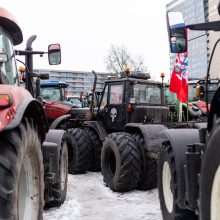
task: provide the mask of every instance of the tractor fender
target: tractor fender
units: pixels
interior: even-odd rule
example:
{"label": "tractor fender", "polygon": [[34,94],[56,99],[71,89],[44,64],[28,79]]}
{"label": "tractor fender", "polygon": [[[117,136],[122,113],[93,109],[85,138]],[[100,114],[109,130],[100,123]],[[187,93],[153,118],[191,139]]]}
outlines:
{"label": "tractor fender", "polygon": [[107,136],[108,135],[104,126],[103,122],[99,121],[87,121],[83,123],[83,127],[89,127],[95,130],[95,131],[98,135],[100,140],[103,141],[104,141]]}
{"label": "tractor fender", "polygon": [[127,125],[126,123],[125,130],[126,132],[131,133],[141,132],[144,138],[145,143],[144,150],[155,152],[159,152],[159,147],[160,149],[161,144],[166,138],[164,135],[163,131],[168,129],[163,125],[159,124],[150,124],[132,123],[128,123]]}
{"label": "tractor fender", "polygon": [[[57,182],[59,177],[59,161],[61,156],[62,144],[65,133],[65,131],[63,130],[54,129],[50,129],[46,136],[46,138],[43,144],[43,148],[44,156],[45,166],[49,166],[50,165],[49,171],[55,174],[54,182]],[[48,163],[50,164],[47,164]]]}
{"label": "tractor fender", "polygon": [[187,145],[190,144],[198,143],[200,142],[199,137],[199,130],[197,129],[168,129],[164,131],[165,136],[167,136],[167,141],[169,141],[171,145],[173,151],[175,162],[176,167],[177,183],[177,198],[179,206],[183,208],[186,208],[185,200],[186,196],[186,187],[185,178],[184,167],[186,164],[186,159]]}
{"label": "tractor fender", "polygon": [[50,129],[56,129],[58,125],[59,125],[61,121],[65,120],[70,117],[71,117],[71,114],[65,114],[67,115],[63,115],[54,120],[50,126]]}
{"label": "tractor fender", "polygon": [[37,100],[32,97],[25,97],[13,112],[12,120],[11,121],[4,129],[5,130],[10,130],[18,126],[21,122],[24,117],[33,119],[34,125],[37,125],[38,133],[41,138],[41,142],[43,142],[46,136],[46,133],[49,129],[47,121],[43,108],[42,104]]}

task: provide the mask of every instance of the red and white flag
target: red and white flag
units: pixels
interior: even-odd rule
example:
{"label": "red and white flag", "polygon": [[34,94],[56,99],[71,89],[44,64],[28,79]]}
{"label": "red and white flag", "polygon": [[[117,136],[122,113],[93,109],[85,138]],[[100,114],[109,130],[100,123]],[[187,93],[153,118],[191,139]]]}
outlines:
{"label": "red and white flag", "polygon": [[188,53],[186,52],[184,53],[178,53],[176,57],[176,59],[170,81],[170,91],[174,93],[176,93],[178,100],[184,103],[186,103],[188,98]]}

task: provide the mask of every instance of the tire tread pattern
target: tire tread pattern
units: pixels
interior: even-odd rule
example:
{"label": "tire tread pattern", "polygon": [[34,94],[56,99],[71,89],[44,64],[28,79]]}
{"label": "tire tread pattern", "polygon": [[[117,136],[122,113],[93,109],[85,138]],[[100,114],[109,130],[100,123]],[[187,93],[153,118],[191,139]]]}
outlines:
{"label": "tire tread pattern", "polygon": [[148,157],[148,156],[144,150],[144,146],[145,144],[143,136],[139,133],[138,133],[133,134],[133,135],[138,145],[141,149],[142,153],[143,166],[142,171],[143,169],[142,177],[141,181],[138,183],[138,187],[137,188],[141,190],[150,190],[157,187],[157,160],[152,159]]}
{"label": "tire tread pattern", "polygon": [[[114,191],[122,192],[129,191],[136,188],[141,176],[141,154],[139,149],[134,139],[130,134],[123,132],[116,132],[111,134],[110,134],[107,139],[111,139],[116,145],[118,149],[118,153],[120,157],[120,171],[118,179],[118,181],[113,184],[109,183],[112,181],[108,176],[109,176],[107,173],[106,177],[104,172],[104,182]],[[103,148],[106,142],[106,140],[103,145]],[[105,169],[106,173],[107,169]]]}
{"label": "tire tread pattern", "polygon": [[68,169],[70,170],[72,174],[76,174],[83,173],[89,170],[90,166],[91,166],[92,156],[92,146],[91,141],[87,133],[83,129],[79,128],[74,128],[68,130],[72,136],[74,143],[74,159],[73,159],[71,167]]}
{"label": "tire tread pattern", "polygon": [[92,143],[93,147],[93,158],[91,164],[91,171],[96,172],[101,171],[101,156],[102,142],[100,140],[98,135],[93,129],[89,128],[85,128],[85,130],[87,133]]}
{"label": "tire tread pattern", "polygon": [[44,183],[43,172],[44,174],[43,165],[43,159],[40,142],[40,138],[38,135],[36,126],[34,126],[33,121],[26,118],[24,118],[18,127],[11,130],[7,130],[0,133],[0,176],[5,178],[1,178],[0,185],[0,204],[1,210],[4,210],[4,212],[0,212],[0,219],[17,219],[17,202],[18,194],[17,187],[19,180],[19,176],[21,165],[25,156],[27,149],[29,153],[33,151],[38,155],[39,169],[38,171],[40,176],[39,178],[40,184],[41,190],[40,188],[39,201],[38,199],[39,205],[38,216],[34,216],[34,218],[41,219],[43,218],[44,196]]}

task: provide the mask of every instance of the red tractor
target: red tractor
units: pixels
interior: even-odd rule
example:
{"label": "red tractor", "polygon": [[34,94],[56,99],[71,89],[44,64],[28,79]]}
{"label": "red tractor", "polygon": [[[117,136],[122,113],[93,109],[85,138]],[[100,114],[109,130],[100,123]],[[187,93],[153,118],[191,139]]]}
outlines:
{"label": "red tractor", "polygon": [[[67,100],[67,95],[66,97],[68,85],[66,82],[58,81],[46,81],[40,83],[40,95],[43,99],[44,108],[46,116],[48,120],[49,125],[51,125],[53,121],[59,117],[65,116],[69,114],[70,116],[72,108],[76,108],[80,107],[68,101]],[[59,127],[58,128],[66,129],[65,123],[61,123]]]}
{"label": "red tractor", "polygon": [[[0,8],[0,91],[0,176],[0,204],[1,210],[0,215],[0,219],[35,219],[33,220],[42,219],[44,206],[60,206],[64,201],[66,197],[68,166],[68,148],[70,144],[66,136],[66,132],[62,130],[49,130],[48,123],[43,108],[42,103],[37,99],[38,95],[35,88],[38,86],[38,80],[39,76],[33,73],[33,62],[32,58],[33,54],[41,54],[48,53],[49,64],[58,64],[61,62],[60,55],[60,46],[57,44],[53,44],[48,47],[48,52],[33,51],[31,45],[36,36],[29,38],[25,51],[18,50],[14,50],[14,46],[22,43],[23,39],[22,32],[15,19],[7,10]],[[25,84],[26,89],[19,86],[19,78],[17,72],[15,56],[20,55],[25,56],[25,64],[28,70]]]}

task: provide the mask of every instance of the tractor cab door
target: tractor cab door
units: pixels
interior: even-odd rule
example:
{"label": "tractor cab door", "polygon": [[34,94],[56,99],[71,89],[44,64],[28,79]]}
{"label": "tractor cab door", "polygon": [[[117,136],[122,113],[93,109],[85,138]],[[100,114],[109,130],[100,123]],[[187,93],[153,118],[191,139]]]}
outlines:
{"label": "tractor cab door", "polygon": [[124,99],[124,83],[123,81],[121,82],[113,82],[109,84],[109,91],[108,100],[106,108],[107,115],[106,120],[106,126],[107,130],[115,131],[119,131],[123,130],[124,126],[122,122],[124,121],[123,119],[124,105],[123,107]]}
{"label": "tractor cab door", "polygon": [[104,124],[104,126],[107,120],[107,108],[108,92],[108,84],[106,84],[102,92],[102,95],[101,96],[99,105],[97,115],[97,119],[98,121],[102,121]]}
{"label": "tractor cab door", "polygon": [[123,105],[124,101],[124,83],[123,81],[121,82],[111,82],[107,84],[106,85],[103,91],[103,95],[101,100],[100,107],[98,114],[98,120],[103,121],[103,122],[105,126],[106,130],[113,131],[120,131],[124,129],[124,126],[123,121],[125,121],[123,112],[124,112],[125,105]]}
{"label": "tractor cab door", "polygon": [[109,89],[109,98],[108,102],[107,125],[107,130],[113,130],[118,131],[116,130],[122,131],[124,128],[123,122],[124,116],[124,108],[125,106],[123,105],[124,101],[124,82],[122,82],[118,83],[110,84]]}

